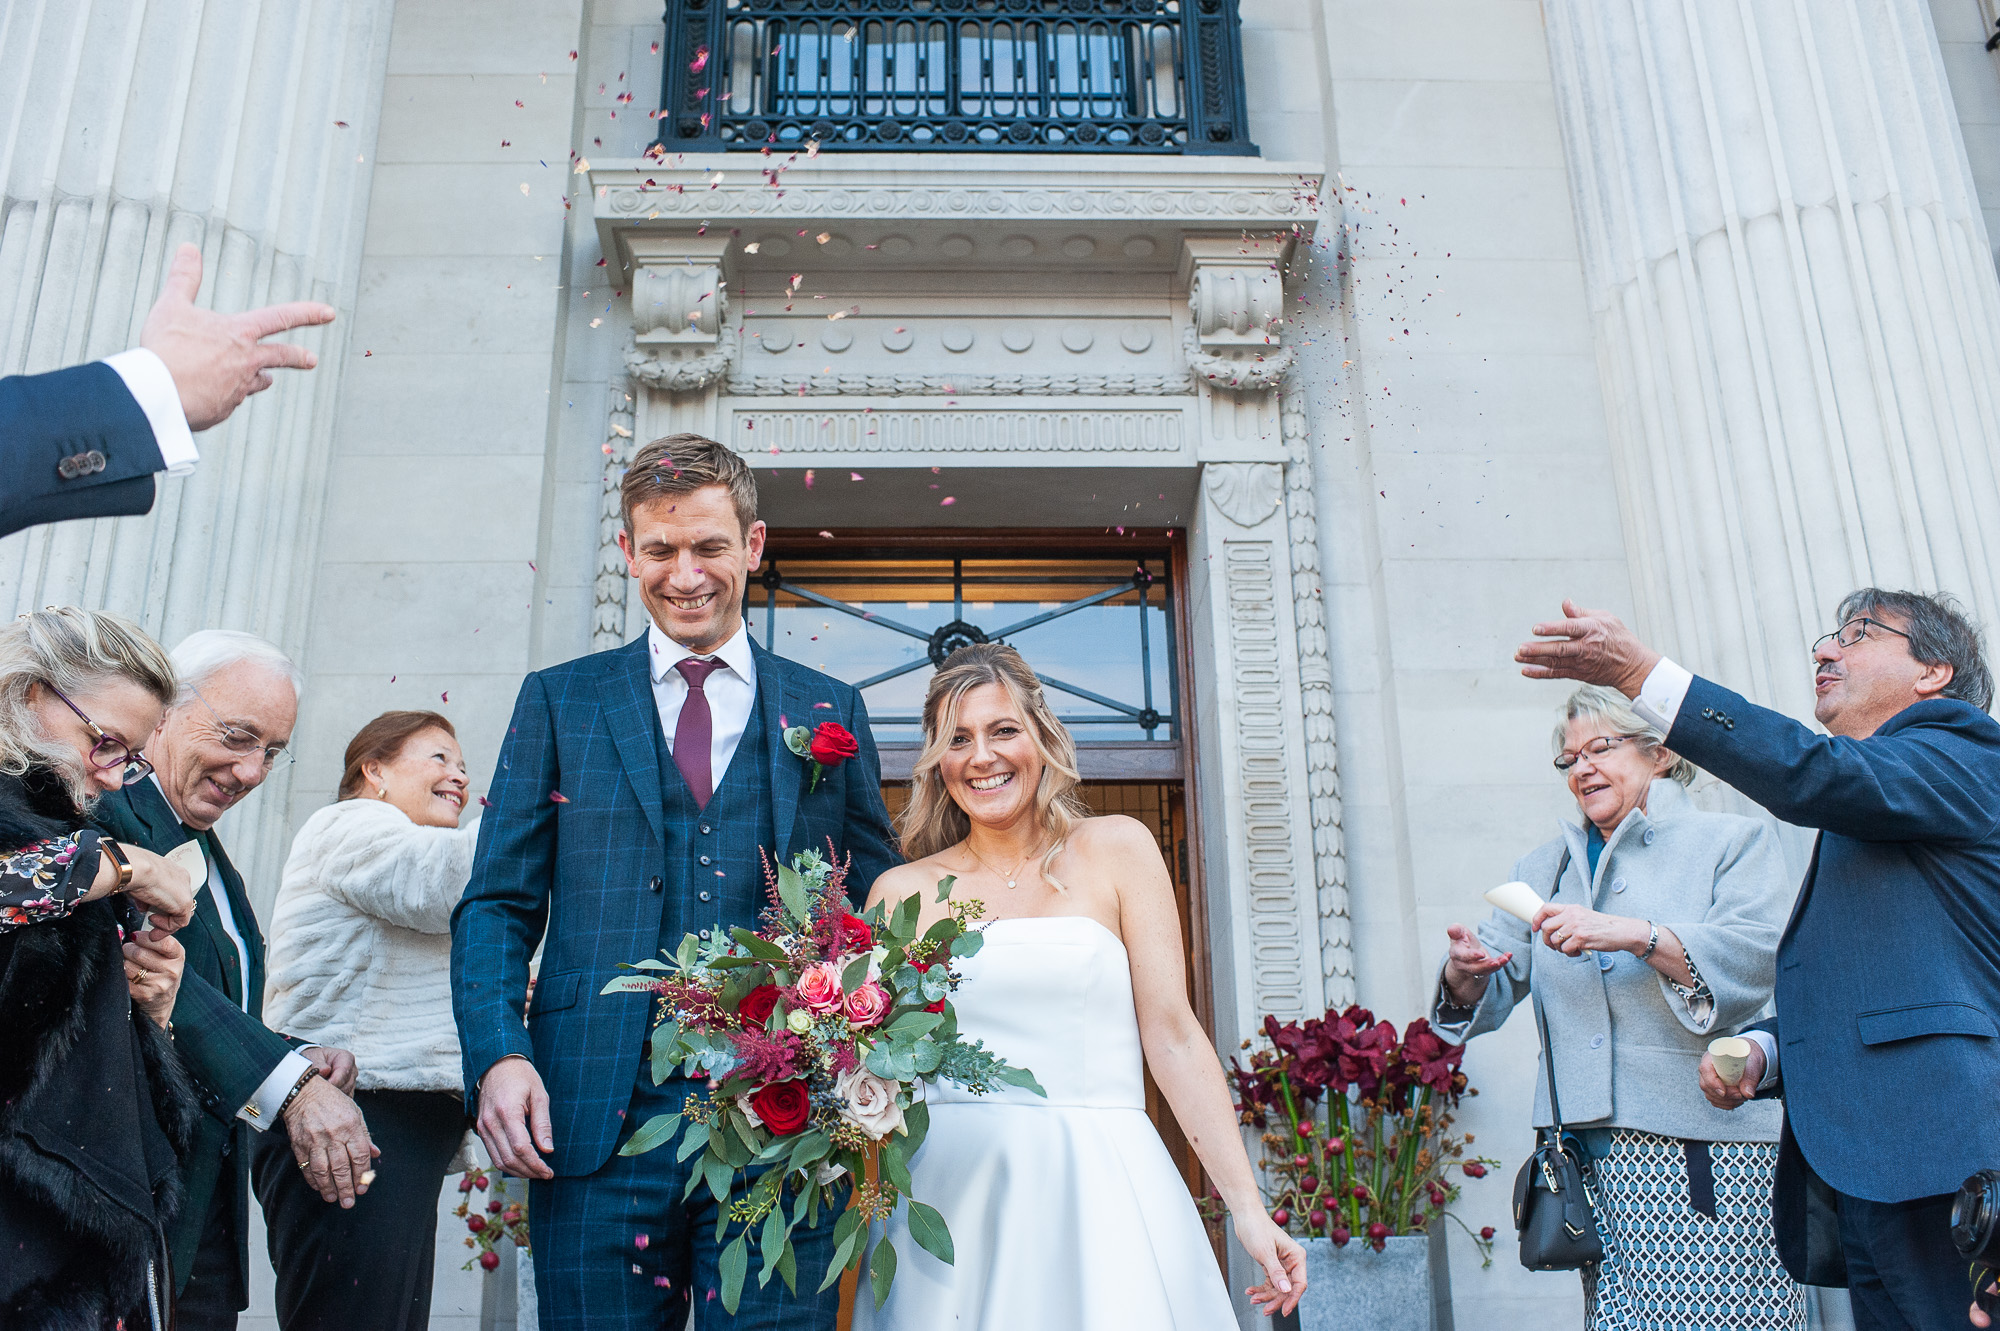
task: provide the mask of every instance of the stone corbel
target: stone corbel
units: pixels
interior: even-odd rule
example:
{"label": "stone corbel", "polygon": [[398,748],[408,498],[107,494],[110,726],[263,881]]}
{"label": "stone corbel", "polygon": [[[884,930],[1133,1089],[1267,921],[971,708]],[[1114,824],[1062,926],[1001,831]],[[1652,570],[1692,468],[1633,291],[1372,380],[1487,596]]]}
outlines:
{"label": "stone corbel", "polygon": [[1261,391],[1276,387],[1292,363],[1293,350],[1281,344],[1284,313],[1283,265],[1290,252],[1291,238],[1265,239],[1255,244],[1241,236],[1215,237],[1185,237],[1182,272],[1189,294],[1190,324],[1183,336],[1183,347],[1191,370],[1212,388],[1237,391]]}
{"label": "stone corbel", "polygon": [[674,393],[702,391],[726,376],[735,358],[736,347],[727,324],[726,280],[722,266],[731,242],[727,237],[646,234],[627,236],[621,248],[629,270],[633,318],[633,343],[625,362],[632,379],[655,388]]}

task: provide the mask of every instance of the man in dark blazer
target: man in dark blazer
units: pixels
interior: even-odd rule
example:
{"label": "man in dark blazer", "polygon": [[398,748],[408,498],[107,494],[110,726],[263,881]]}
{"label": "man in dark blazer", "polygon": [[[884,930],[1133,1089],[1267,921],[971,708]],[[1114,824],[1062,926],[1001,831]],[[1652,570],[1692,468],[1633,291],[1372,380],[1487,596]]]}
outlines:
{"label": "man in dark blazer", "polygon": [[1987,712],[1994,691],[1975,630],[1949,597],[1866,588],[1843,600],[1833,630],[1814,645],[1817,734],[1659,656],[1610,615],[1565,604],[1566,619],[1533,629],[1547,641],[1524,644],[1516,655],[1530,677],[1576,678],[1620,688],[1667,733],[1667,745],[1790,823],[1820,829],[1812,861],[1779,948],[1775,1019],[1759,1025],[1744,1078],[1726,1086],[1705,1057],[1701,1082],[1712,1103],[1730,1109],[1763,1092],[1781,1095],[1787,1108],[1773,1209],[1780,1255],[1796,1279],[1848,1286],[1859,1329],[1963,1326],[1971,1287],[1948,1232],[1952,1194],[1971,1173],[2000,1166],[2000,725]]}
{"label": "man in dark blazer", "polygon": [[141,332],[141,346],[101,361],[42,374],[0,378],[0,536],[37,524],[80,518],[144,514],[153,506],[156,472],[186,473],[198,459],[191,435],[221,423],[246,396],[269,386],[273,367],[312,369],[317,362],[310,350],[260,339],[291,328],[331,322],[335,311],[319,302],[296,302],[228,315],[195,306],[202,268],[199,248],[184,243],[176,253],[165,285]]}
{"label": "man in dark blazer", "polygon": [[297,670],[276,648],[248,634],[207,630],[190,636],[171,653],[182,692],[144,747],[158,774],[103,798],[93,816],[108,834],[163,854],[190,840],[201,845],[209,876],[197,895],[194,920],[177,935],[187,953],[173,1023],[176,1049],[194,1076],[203,1109],[194,1146],[183,1161],[184,1201],[168,1240],[177,1287],[177,1324],[188,1331],[233,1328],[248,1299],[248,1176],[252,1138],[280,1124],[273,1145],[288,1147],[329,1201],[351,1206],[372,1155],[361,1113],[346,1093],[354,1080],[354,1059],[344,1050],[307,1046],[263,1026],[264,942],[242,881],[213,829],[220,815],[257,787],[284,755],[297,713]]}
{"label": "man in dark blazer", "polygon": [[[697,1089],[678,1076],[655,1088],[644,1057],[652,1005],[642,998],[599,993],[621,962],[645,960],[689,934],[753,927],[766,898],[763,864],[829,845],[853,861],[849,886],[858,903],[876,876],[897,862],[866,711],[856,689],[756,647],[741,614],[745,588],[765,543],[750,468],[722,444],[683,434],[646,445],[624,477],[622,546],[653,625],[631,644],[532,674],[524,681],[487,802],[472,879],[453,919],[452,972],[467,1096],[488,1151],[508,1173],[531,1178],[530,1215],[543,1331],[614,1331],[684,1324],[691,1290],[717,1286],[716,1209],[708,1193],[682,1201],[690,1168],[666,1149],[630,1157],[614,1153],[634,1129]],[[750,1282],[733,1325],[833,1331],[838,1291],[814,1292],[831,1257],[831,1211],[815,1232],[798,1232],[798,1295]],[[786,726],[832,721],[854,732],[860,751],[812,785],[812,763],[793,754],[780,737]],[[523,1024],[530,955],[543,946],[539,978]],[[696,1326],[716,1326],[721,1304],[697,1300]]]}

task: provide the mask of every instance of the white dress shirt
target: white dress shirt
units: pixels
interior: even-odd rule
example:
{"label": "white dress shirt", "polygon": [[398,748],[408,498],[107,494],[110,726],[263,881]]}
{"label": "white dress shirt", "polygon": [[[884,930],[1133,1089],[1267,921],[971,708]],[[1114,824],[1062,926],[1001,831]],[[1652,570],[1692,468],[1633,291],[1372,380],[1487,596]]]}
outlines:
{"label": "white dress shirt", "polygon": [[[711,714],[711,789],[720,787],[729,763],[751,719],[756,697],[756,668],[747,626],[740,622],[737,631],[709,658],[720,661],[723,667],[708,674],[704,687]],[[689,694],[688,683],[675,664],[695,655],[653,624],[648,627],[648,654],[653,691],[667,749],[670,756],[681,710]]]}
{"label": "white dress shirt", "polygon": [[[312,1064],[296,1050],[287,1054],[259,1086],[248,1104],[239,1108],[235,1116],[259,1131],[267,1130],[274,1121],[285,1098]],[[225,930],[237,950],[242,991],[238,1003],[245,1013],[249,1012],[248,992],[249,972],[248,949],[238,925],[217,864],[204,841],[203,848],[207,879],[203,889],[215,907]],[[148,779],[165,795],[155,775],[149,775]]]}
{"label": "white dress shirt", "polygon": [[147,417],[169,475],[185,475],[192,471],[199,458],[177,388],[165,363],[155,352],[142,348],[135,348],[106,358],[104,362],[118,374]]}
{"label": "white dress shirt", "polygon": [[[1644,720],[1655,726],[1664,734],[1671,731],[1694,677],[1690,671],[1663,656],[1646,678],[1633,707]],[[1766,1064],[1758,1089],[1767,1091],[1776,1083],[1778,1075],[1778,1052],[1775,1040],[1769,1033],[1757,1029],[1741,1032],[1743,1038],[1754,1041],[1764,1053]]]}

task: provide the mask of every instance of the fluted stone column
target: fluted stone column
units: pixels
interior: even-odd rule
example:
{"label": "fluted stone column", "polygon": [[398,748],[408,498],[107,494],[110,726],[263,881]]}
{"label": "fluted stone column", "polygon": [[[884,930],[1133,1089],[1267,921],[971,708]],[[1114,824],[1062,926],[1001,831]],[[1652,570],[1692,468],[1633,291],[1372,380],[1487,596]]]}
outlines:
{"label": "fluted stone column", "polygon": [[[41,372],[132,347],[175,247],[193,241],[204,253],[203,303],[226,310],[310,297],[351,311],[393,0],[221,0],[16,0],[0,8],[0,373]],[[0,613],[71,602],[130,615],[167,643],[203,626],[252,630],[296,651],[304,642],[331,414],[344,340],[341,325],[286,335],[320,354],[317,372],[279,375],[278,384],[197,440],[203,460],[189,479],[163,479],[153,512],[145,517],[66,523],[0,540]],[[247,808],[231,839],[248,871],[276,871],[286,813],[282,773]]]}
{"label": "fluted stone column", "polygon": [[1866,583],[1953,591],[1989,624],[2000,620],[2000,509],[1993,450],[2000,437],[2000,286],[1928,10],[1922,0],[1833,0],[1746,4],[1711,0],[1549,0],[1544,9],[1615,454],[1625,536],[1643,630],[1666,651],[1798,716],[1811,707],[1805,653],[1843,592]]}

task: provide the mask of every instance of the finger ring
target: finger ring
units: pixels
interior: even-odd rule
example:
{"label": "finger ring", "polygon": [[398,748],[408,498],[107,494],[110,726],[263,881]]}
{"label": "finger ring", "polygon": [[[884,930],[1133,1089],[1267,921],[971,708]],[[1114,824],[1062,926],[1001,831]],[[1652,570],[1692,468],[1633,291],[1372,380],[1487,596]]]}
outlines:
{"label": "finger ring", "polygon": [[151,977],[151,973],[149,969],[141,967],[134,981],[142,983]]}

